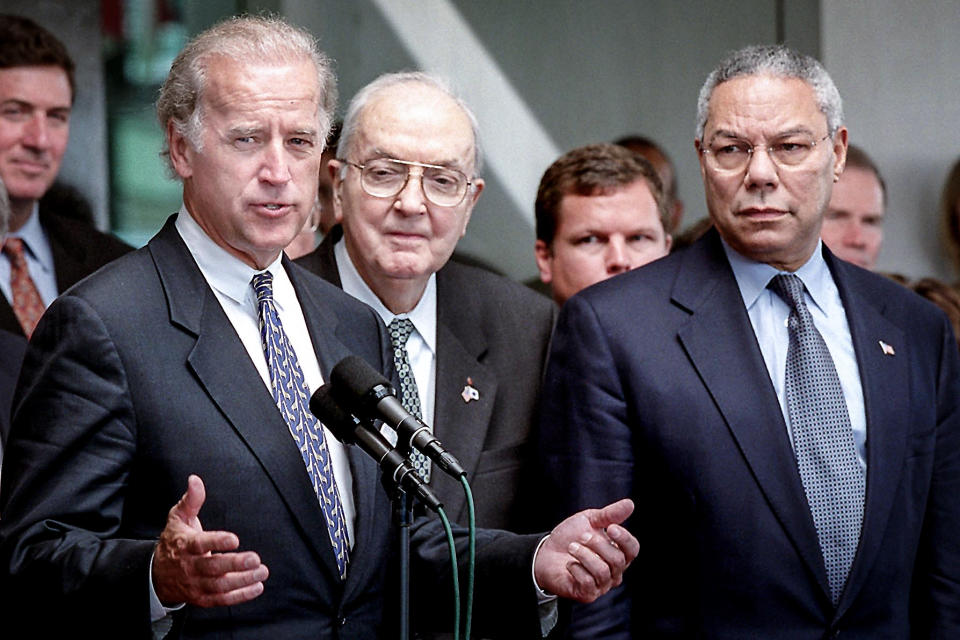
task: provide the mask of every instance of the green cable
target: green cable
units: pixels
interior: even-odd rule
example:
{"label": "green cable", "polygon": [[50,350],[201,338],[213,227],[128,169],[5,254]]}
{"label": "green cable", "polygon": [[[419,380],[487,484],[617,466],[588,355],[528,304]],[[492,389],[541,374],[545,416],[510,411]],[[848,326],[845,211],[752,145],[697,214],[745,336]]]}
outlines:
{"label": "green cable", "polygon": [[451,526],[447,516],[442,507],[438,507],[437,511],[443,524],[447,537],[448,545],[451,557],[452,572],[453,578],[454,608],[454,640],[459,640],[460,614],[460,601],[459,574],[455,543]]}
{"label": "green cable", "polygon": [[470,640],[472,621],[472,610],[474,590],[475,568],[476,538],[475,511],[474,502],[470,486],[464,475],[459,478],[464,488],[468,508],[469,524],[469,550],[467,594],[465,618],[465,623],[464,640]]}

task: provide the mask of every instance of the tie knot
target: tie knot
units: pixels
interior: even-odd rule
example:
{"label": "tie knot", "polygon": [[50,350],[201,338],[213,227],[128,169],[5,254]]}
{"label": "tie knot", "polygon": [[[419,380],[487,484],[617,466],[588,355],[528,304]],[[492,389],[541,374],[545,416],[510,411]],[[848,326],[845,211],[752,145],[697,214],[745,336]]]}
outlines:
{"label": "tie knot", "polygon": [[388,326],[392,344],[396,348],[400,348],[405,347],[406,343],[414,328],[412,321],[408,318],[394,318]]}
{"label": "tie knot", "polygon": [[8,237],[3,244],[2,252],[13,258],[22,259],[24,254],[24,249],[23,242],[20,238]]}
{"label": "tie knot", "polygon": [[804,285],[801,279],[794,274],[779,274],[771,279],[767,287],[772,290],[785,302],[794,310],[806,307],[803,296],[804,289]]}
{"label": "tie knot", "polygon": [[273,277],[271,272],[267,271],[253,275],[251,281],[252,285],[256,294],[258,302],[269,301],[273,299],[272,281]]}

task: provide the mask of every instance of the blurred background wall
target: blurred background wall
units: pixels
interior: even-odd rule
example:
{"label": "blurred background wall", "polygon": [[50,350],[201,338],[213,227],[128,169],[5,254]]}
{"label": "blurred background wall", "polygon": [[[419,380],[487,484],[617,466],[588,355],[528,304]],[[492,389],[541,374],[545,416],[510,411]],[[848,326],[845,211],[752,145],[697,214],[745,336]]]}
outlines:
{"label": "blurred background wall", "polygon": [[960,13],[955,0],[908,3],[892,0],[529,0],[351,0],[195,1],[175,0],[4,0],[2,10],[32,16],[62,38],[78,62],[79,90],[62,177],[89,197],[101,223],[137,245],[146,241],[179,205],[179,185],[166,178],[158,154],[162,132],[154,121],[152,101],[174,55],[188,37],[228,14],[274,10],[312,31],[335,60],[343,106],[360,87],[385,71],[420,68],[446,75],[479,115],[488,183],[460,249],[521,280],[533,276],[533,202],[540,175],[559,154],[575,146],[639,132],[660,142],[677,165],[680,196],[686,202],[685,227],[706,214],[693,137],[696,95],[705,76],[728,50],[750,43],[784,42],[822,60],[843,95],[850,138],[873,156],[887,179],[889,199],[885,241],[879,269],[955,280],[940,244],[937,206],[942,180],[960,152],[960,73],[955,68],[960,56]]}

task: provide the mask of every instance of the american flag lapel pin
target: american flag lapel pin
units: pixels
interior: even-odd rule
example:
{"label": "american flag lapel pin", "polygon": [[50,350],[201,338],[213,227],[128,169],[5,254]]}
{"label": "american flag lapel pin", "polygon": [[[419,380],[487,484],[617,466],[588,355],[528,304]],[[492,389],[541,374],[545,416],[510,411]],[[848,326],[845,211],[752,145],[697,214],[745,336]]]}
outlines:
{"label": "american flag lapel pin", "polygon": [[879,340],[879,344],[882,351],[884,355],[891,356],[895,356],[895,350],[893,346],[887,343],[882,340]]}
{"label": "american flag lapel pin", "polygon": [[464,402],[468,403],[472,400],[479,400],[479,392],[473,385],[472,378],[468,377],[467,382],[460,395]]}

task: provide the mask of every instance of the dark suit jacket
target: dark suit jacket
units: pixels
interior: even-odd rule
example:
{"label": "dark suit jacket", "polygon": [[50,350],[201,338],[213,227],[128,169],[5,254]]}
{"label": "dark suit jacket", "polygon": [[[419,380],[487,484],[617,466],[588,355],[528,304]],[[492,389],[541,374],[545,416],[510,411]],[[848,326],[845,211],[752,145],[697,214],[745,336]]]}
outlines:
{"label": "dark suit jacket", "polygon": [[[0,565],[8,575],[4,617],[23,614],[30,632],[41,637],[92,636],[149,637],[148,572],[152,551],[169,509],[183,493],[188,473],[196,473],[205,481],[207,498],[199,517],[205,528],[235,531],[243,549],[256,550],[271,571],[262,596],[238,606],[203,609],[188,607],[178,615],[183,638],[370,638],[395,636],[395,629],[383,621],[384,602],[395,581],[386,582],[393,537],[387,496],[379,484],[376,465],[356,448],[348,449],[357,514],[354,547],[345,584],[339,580],[323,517],[295,443],[241,343],[173,225],[173,218],[146,247],[118,260],[62,296],[48,310],[34,334],[25,361],[0,496]],[[369,308],[286,260],[284,264],[298,294],[324,376],[339,359],[353,352],[389,374],[384,326]],[[478,541],[478,589],[490,594],[508,587],[519,603],[502,603],[529,625],[537,625],[533,587],[527,582],[536,538],[488,534]],[[445,545],[432,519],[414,528],[414,594],[428,598],[449,584]],[[517,580],[520,590],[502,582]],[[437,603],[438,615],[450,612]]]}
{"label": "dark suit jacket", "polygon": [[[533,469],[536,458],[531,446],[542,373],[556,312],[554,303],[518,284],[482,269],[449,261],[437,274],[437,351],[434,429],[437,437],[465,466],[474,496],[478,526],[532,532],[541,528],[532,516],[535,504]],[[338,227],[316,250],[296,262],[334,284],[342,286],[332,249],[343,233]],[[452,519],[465,525],[468,516],[462,486],[441,473],[432,473],[430,481]],[[462,394],[469,381],[479,393],[479,400],[464,401]]]}
{"label": "dark suit jacket", "polygon": [[26,346],[26,341],[23,337],[0,329],[0,441],[5,444],[9,431],[13,394]]}
{"label": "dark suit jacket", "polygon": [[[714,230],[691,248],[587,290],[568,301],[560,315],[545,383],[541,451],[564,510],[600,505],[623,495],[633,496],[637,510],[631,521],[642,551],[626,576],[626,587],[574,613],[578,637],[817,638],[840,633],[842,638],[960,638],[960,365],[950,327],[942,313],[901,286],[825,254],[845,308],[860,371],[867,417],[867,486],[865,514],[859,550],[837,609],[831,604],[823,560],[778,401],[734,277]],[[895,355],[885,355],[878,341],[894,346]]]}
{"label": "dark suit jacket", "polygon": [[[40,221],[51,247],[58,292],[61,293],[80,280],[107,263],[132,250],[130,246],[110,234],[106,234],[83,222],[45,210],[42,205],[39,213]],[[4,296],[0,295],[0,329],[23,336],[23,332],[9,302]]]}

